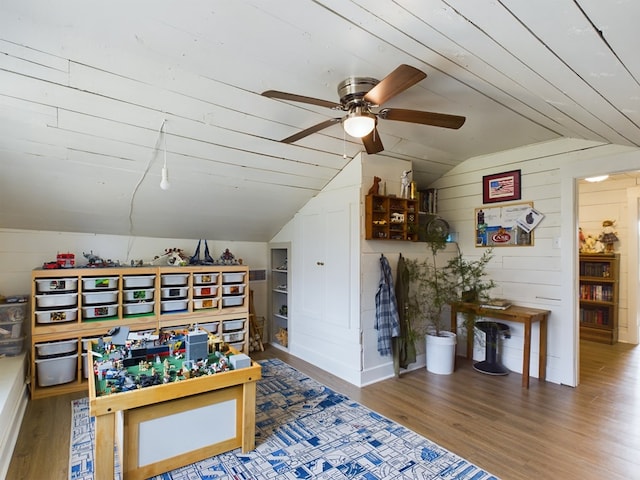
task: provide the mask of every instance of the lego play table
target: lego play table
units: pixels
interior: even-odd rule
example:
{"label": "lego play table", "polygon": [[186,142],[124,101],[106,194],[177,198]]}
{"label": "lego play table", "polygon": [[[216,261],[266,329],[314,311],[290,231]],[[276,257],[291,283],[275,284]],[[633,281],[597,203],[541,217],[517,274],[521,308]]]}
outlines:
{"label": "lego play table", "polygon": [[249,367],[103,396],[97,396],[98,380],[91,367],[89,386],[90,412],[95,418],[95,454],[94,458],[95,480],[112,480],[114,476],[114,446],[117,445],[124,480],[143,479],[237,448],[245,452],[255,449],[255,411],[256,383],[261,377],[261,366],[252,360]]}

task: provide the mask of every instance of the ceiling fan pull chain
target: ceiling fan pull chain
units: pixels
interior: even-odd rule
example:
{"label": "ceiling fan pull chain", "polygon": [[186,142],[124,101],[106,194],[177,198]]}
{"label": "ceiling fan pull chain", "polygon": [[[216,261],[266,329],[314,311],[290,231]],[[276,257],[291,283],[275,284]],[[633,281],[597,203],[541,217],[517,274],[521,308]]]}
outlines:
{"label": "ceiling fan pull chain", "polygon": [[343,130],[343,159],[347,159],[346,148],[346,133],[344,129]]}

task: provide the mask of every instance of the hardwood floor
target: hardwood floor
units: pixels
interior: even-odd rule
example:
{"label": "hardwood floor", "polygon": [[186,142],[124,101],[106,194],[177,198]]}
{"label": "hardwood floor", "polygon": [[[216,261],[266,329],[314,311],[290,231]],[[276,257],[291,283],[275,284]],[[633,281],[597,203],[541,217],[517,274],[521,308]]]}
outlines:
{"label": "hardwood floor", "polygon": [[[521,389],[521,376],[517,374],[496,377],[477,373],[468,361],[460,358],[456,373],[448,376],[433,375],[422,369],[362,388],[358,388],[277,349],[270,348],[252,355],[254,359],[277,357],[319,381],[395,421],[406,426],[505,480],[544,479],[640,479],[640,348],[625,344],[607,345],[582,342],[582,384],[574,388],[532,380],[530,390]],[[29,402],[7,477],[8,480],[68,479],[68,461],[71,400],[85,395],[78,393]]]}

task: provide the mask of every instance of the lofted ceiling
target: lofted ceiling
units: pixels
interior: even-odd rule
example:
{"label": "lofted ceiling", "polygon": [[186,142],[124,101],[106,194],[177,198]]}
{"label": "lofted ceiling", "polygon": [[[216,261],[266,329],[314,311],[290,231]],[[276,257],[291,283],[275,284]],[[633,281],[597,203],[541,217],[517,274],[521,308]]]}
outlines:
{"label": "lofted ceiling", "polygon": [[[0,227],[176,238],[205,238],[215,240],[267,241],[362,149],[361,141],[344,135],[340,122],[289,145],[279,140],[337,115],[329,108],[264,97],[260,93],[272,89],[338,102],[337,84],[351,75],[382,79],[402,63],[426,72],[428,77],[388,101],[388,106],[465,116],[467,122],[458,130],[380,119],[377,129],[385,149],[376,156],[412,160],[414,180],[423,187],[470,157],[564,137],[635,146],[640,145],[639,33],[640,3],[635,0],[516,1],[352,0],[187,1],[1,0],[0,15]],[[165,154],[171,186],[167,192],[159,188]]]}

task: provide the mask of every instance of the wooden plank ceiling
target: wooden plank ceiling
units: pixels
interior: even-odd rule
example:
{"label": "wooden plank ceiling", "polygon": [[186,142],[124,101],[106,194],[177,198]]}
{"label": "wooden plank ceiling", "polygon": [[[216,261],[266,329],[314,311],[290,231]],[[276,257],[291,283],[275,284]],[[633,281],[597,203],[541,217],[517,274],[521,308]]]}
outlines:
{"label": "wooden plank ceiling", "polygon": [[[363,147],[357,139],[345,136],[339,123],[289,145],[278,141],[337,114],[328,108],[265,98],[260,92],[272,89],[338,102],[337,83],[352,75],[381,79],[403,62],[425,71],[427,78],[389,101],[387,106],[462,115],[468,119],[460,131],[381,119],[378,128],[385,150],[377,155],[411,160],[416,181],[423,187],[469,157],[564,137],[634,146],[640,145],[639,35],[640,2],[588,0],[565,1],[371,0],[174,1],[4,0],[0,5],[0,227],[219,240],[267,241]],[[158,189],[165,152],[172,186],[167,192]]]}

